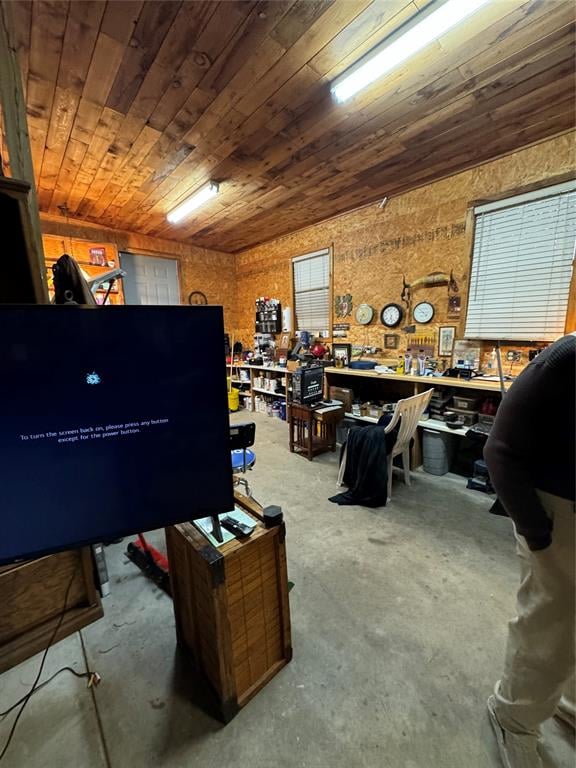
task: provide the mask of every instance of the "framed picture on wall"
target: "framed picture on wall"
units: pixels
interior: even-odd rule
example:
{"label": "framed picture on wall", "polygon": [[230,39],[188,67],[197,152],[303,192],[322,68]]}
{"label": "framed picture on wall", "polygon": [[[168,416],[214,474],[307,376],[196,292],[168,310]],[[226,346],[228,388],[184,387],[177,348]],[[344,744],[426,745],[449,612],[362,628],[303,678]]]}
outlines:
{"label": "framed picture on wall", "polygon": [[442,326],[439,328],[438,345],[438,356],[451,356],[453,351],[455,338],[456,328],[455,326]]}
{"label": "framed picture on wall", "polygon": [[448,298],[448,318],[453,319],[459,319],[461,315],[461,296],[456,294],[457,295],[450,295]]}
{"label": "framed picture on wall", "polygon": [[340,365],[348,366],[350,362],[351,358],[351,344],[347,343],[335,343],[332,345],[333,351],[334,362],[340,361]]}
{"label": "framed picture on wall", "polygon": [[279,348],[284,349],[288,349],[290,345],[290,333],[288,332],[283,332],[280,339]]}
{"label": "framed picture on wall", "polygon": [[397,349],[399,342],[399,338],[398,334],[384,334],[384,349]]}

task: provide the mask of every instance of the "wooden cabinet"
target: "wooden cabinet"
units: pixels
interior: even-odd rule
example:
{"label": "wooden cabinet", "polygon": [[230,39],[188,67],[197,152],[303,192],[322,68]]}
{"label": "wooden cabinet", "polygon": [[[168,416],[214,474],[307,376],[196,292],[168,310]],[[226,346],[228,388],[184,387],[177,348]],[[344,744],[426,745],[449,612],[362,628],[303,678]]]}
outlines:
{"label": "wooden cabinet", "polygon": [[322,408],[318,409],[305,405],[290,402],[288,406],[289,446],[290,451],[302,454],[311,461],[315,455],[329,451],[336,451],[336,431],[337,425],[344,416],[344,408],[335,408],[328,410]]}
{"label": "wooden cabinet", "polygon": [[43,278],[43,258],[36,241],[28,200],[30,192],[30,185],[23,181],[0,176],[0,220],[3,226],[2,230],[3,242],[2,278],[0,282],[0,303],[45,303],[48,299],[45,282]]}
{"label": "wooden cabinet", "polygon": [[[0,673],[46,648],[63,611],[65,615],[54,642],[65,637],[101,617],[103,613],[100,599],[95,583],[90,548],[84,548],[79,550],[67,551],[18,564],[0,567]],[[64,602],[69,585],[71,585],[65,607]]]}
{"label": "wooden cabinet", "polygon": [[216,549],[191,522],[167,528],[166,535],[178,644],[193,660],[196,668],[212,693],[221,718],[227,723],[292,657],[284,523],[266,527],[261,508],[251,500],[237,494],[236,501],[256,522],[256,528],[248,539],[231,541]]}

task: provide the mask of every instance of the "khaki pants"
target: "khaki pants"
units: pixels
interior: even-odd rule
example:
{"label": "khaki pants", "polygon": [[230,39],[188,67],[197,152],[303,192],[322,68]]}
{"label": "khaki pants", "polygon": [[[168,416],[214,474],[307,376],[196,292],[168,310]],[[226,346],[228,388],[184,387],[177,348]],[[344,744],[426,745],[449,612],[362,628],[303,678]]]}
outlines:
{"label": "khaki pants", "polygon": [[575,503],[552,495],[538,492],[542,503],[553,523],[552,544],[543,551],[530,551],[523,537],[517,536],[517,549],[521,562],[521,584],[517,598],[518,617],[510,622],[504,675],[496,688],[496,714],[501,726],[511,732],[538,734],[540,724],[552,716],[561,699],[563,708],[574,711],[575,691]]}

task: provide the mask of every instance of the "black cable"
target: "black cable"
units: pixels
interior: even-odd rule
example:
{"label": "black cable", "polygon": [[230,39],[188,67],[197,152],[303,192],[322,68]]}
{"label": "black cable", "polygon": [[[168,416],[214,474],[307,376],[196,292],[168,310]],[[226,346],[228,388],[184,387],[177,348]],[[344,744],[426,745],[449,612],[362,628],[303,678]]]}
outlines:
{"label": "black cable", "polygon": [[[33,692],[33,694],[38,692],[52,681],[56,677],[64,671],[68,671],[79,678],[88,678],[92,677],[94,673],[89,671],[81,673],[68,666],[64,666],[58,670],[48,679],[37,686]],[[4,718],[20,705],[29,694],[26,694],[16,702],[7,710],[0,713],[0,718]]]}
{"label": "black cable", "polygon": [[39,669],[31,689],[21,700],[23,703],[16,717],[9,733],[8,738],[0,754],[0,762],[2,761],[7,752],[15,732],[17,725],[24,710],[28,702],[36,690],[42,673],[49,649],[52,645],[63,622],[66,613],[67,603],[70,591],[74,582],[78,567],[78,564],[72,574],[66,590],[63,608],[47,647],[45,649]]}

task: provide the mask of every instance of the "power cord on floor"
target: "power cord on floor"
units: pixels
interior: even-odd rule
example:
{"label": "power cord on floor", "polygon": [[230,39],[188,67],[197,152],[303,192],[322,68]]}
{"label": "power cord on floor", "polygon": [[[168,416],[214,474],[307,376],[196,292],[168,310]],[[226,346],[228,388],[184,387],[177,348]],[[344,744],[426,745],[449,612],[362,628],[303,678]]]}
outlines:
{"label": "power cord on floor", "polygon": [[89,686],[98,684],[100,680],[99,676],[95,672],[78,673],[70,667],[63,667],[51,676],[49,679],[38,685],[45,664],[49,649],[53,644],[65,618],[67,606],[68,598],[78,570],[78,565],[74,570],[72,574],[65,593],[64,603],[63,608],[43,655],[39,669],[31,689],[28,693],[4,712],[0,712],[0,717],[6,716],[20,705],[22,705],[12,725],[6,742],[0,753],[0,762],[2,761],[7,752],[15,732],[18,723],[31,697],[54,679],[57,675],[66,670],[71,672],[78,677],[87,677],[89,680]]}
{"label": "power cord on floor", "polygon": [[[48,679],[37,686],[32,693],[32,695],[39,692],[43,688],[49,684],[52,680],[66,670],[78,678],[84,678],[88,679],[88,688],[99,683],[100,679],[98,673],[92,672],[85,672],[81,673],[68,666],[64,666],[58,670]],[[0,712],[0,719],[4,718],[20,705],[29,694],[25,694],[21,699],[16,702],[7,710]]]}

